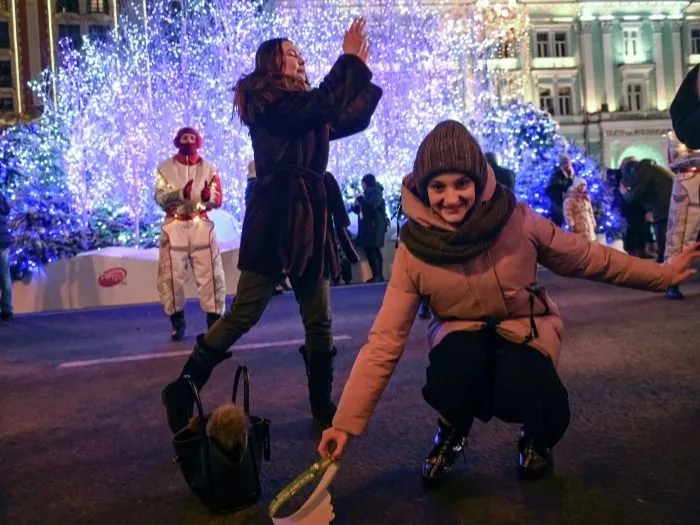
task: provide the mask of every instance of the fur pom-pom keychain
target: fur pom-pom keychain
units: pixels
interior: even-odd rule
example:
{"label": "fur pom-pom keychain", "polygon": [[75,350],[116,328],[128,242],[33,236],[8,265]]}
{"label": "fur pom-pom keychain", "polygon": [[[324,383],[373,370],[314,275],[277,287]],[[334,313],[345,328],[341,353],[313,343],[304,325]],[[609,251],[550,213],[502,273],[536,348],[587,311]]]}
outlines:
{"label": "fur pom-pom keychain", "polygon": [[206,435],[217,442],[225,451],[234,451],[240,448],[244,448],[247,440],[248,423],[248,419],[242,408],[232,403],[228,403],[218,407],[207,417],[206,428]]}

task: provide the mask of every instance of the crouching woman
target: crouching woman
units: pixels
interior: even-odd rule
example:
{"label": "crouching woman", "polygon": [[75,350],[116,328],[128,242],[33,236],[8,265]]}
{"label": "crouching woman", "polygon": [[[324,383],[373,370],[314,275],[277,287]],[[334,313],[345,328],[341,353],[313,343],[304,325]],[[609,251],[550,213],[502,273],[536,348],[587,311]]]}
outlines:
{"label": "crouching woman", "polygon": [[429,486],[447,479],[466,444],[475,417],[485,422],[494,417],[522,425],[517,442],[517,472],[521,479],[545,477],[553,468],[552,450],[565,433],[570,419],[568,394],[557,373],[563,327],[557,307],[537,281],[537,263],[560,275],[597,280],[620,286],[661,292],[694,274],[688,267],[699,255],[698,244],[667,266],[629,256],[611,248],[587,241],[583,236],[565,232],[523,203],[516,203],[513,193],[497,183],[476,140],[462,124],[446,120],[429,133],[418,149],[412,174],[405,179],[402,189],[403,209],[409,219],[400,232],[401,240],[383,303],[365,345],[359,353],[343,393],[333,424],[322,436],[319,453],[337,458],[342,454],[350,437],[362,434],[402,354],[422,297],[428,299],[434,314],[429,329],[430,349],[426,383],[422,392],[427,403],[438,412],[438,427],[432,448],[422,464],[422,478]]}

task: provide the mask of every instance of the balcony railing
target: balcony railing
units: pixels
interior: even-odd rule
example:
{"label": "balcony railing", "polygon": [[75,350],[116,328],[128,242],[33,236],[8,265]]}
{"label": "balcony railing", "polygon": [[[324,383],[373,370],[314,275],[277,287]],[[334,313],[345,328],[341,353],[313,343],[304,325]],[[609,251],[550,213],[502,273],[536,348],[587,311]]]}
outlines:
{"label": "balcony railing", "polygon": [[572,56],[567,57],[538,57],[532,59],[532,67],[535,69],[570,69],[576,67],[576,58]]}

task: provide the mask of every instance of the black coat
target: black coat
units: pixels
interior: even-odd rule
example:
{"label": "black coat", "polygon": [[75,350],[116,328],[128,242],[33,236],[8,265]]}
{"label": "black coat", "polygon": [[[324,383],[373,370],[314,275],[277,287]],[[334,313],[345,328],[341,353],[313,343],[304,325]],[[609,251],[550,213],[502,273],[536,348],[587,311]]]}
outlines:
{"label": "black coat", "polygon": [[696,65],[688,74],[680,86],[670,107],[670,114],[674,131],[679,140],[692,149],[700,149],[700,98],[697,91],[697,84],[700,65]]}
{"label": "black coat", "polygon": [[5,249],[11,246],[12,239],[9,222],[10,207],[7,200],[4,195],[0,192],[0,249]]}
{"label": "black coat", "polygon": [[244,217],[238,266],[242,270],[248,270],[273,276],[286,274],[310,285],[317,283],[332,264],[327,258],[334,251],[329,246],[333,240],[328,234],[328,200],[326,172],[330,140],[348,136],[366,129],[382,94],[381,88],[370,83],[372,73],[363,62],[353,55],[342,55],[317,89],[306,91],[277,91],[249,126],[258,181]]}
{"label": "black coat", "polygon": [[497,164],[490,164],[494,172],[497,182],[513,191],[515,186],[515,173],[511,170]]}
{"label": "black coat", "polygon": [[375,187],[369,187],[364,191],[363,195],[358,196],[352,210],[359,215],[358,233],[355,243],[357,246],[370,248],[382,248],[385,243],[386,233],[388,229],[389,222],[386,212],[386,205],[383,195],[383,188],[380,184]]}
{"label": "black coat", "polygon": [[247,179],[244,197],[245,206],[248,207],[250,205],[250,201],[256,185],[257,183],[257,178],[251,177]]}
{"label": "black coat", "polygon": [[668,216],[674,177],[672,172],[658,165],[653,160],[645,159],[638,162],[634,168],[623,170],[622,182],[631,189],[624,194],[625,201],[632,205],[642,206],[646,211],[652,211],[654,222],[666,220]]}
{"label": "black coat", "polygon": [[565,193],[573,183],[573,177],[566,174],[562,169],[558,168],[551,176],[546,189],[546,194],[550,200],[552,213],[563,217],[563,202]]}

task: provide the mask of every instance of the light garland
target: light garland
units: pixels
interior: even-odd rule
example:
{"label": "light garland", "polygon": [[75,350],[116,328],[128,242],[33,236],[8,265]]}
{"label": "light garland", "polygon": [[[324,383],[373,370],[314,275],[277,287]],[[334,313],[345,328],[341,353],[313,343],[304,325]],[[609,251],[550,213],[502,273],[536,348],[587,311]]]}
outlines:
{"label": "light garland", "polygon": [[[518,174],[520,197],[530,199],[542,176],[541,151],[562,139],[554,120],[522,103],[524,68],[509,70],[493,67],[493,60],[529,57],[528,20],[524,7],[513,0],[490,2],[480,0],[475,6],[456,6],[451,0],[359,0],[348,6],[339,1],[302,0],[286,2],[271,10],[259,2],[232,2],[228,0],[187,0],[185,12],[173,12],[170,0],[157,0],[120,18],[112,44],[86,38],[79,52],[60,45],[54,74],[47,70],[32,86],[47,109],[38,124],[13,128],[2,140],[0,147],[19,176],[11,184],[17,218],[43,199],[61,199],[67,214],[56,232],[28,232],[26,240],[19,240],[14,255],[19,274],[80,247],[76,244],[31,259],[32,241],[49,247],[65,234],[92,248],[112,244],[155,246],[162,213],[152,199],[156,164],[175,153],[171,141],[177,129],[186,124],[199,128],[204,138],[203,155],[223,171],[224,206],[239,229],[243,216],[247,166],[253,156],[247,129],[232,117],[232,87],[241,74],[251,71],[259,42],[275,36],[288,36],[305,56],[312,83],[318,83],[341,52],[343,32],[359,13],[367,19],[371,45],[369,65],[385,94],[367,132],[332,143],[329,169],[339,179],[350,201],[364,173],[375,173],[391,203],[395,203],[403,176],[411,169],[416,149],[424,135],[439,121],[450,117],[468,123],[487,149],[494,149]],[[545,212],[544,200],[535,206]]]}

